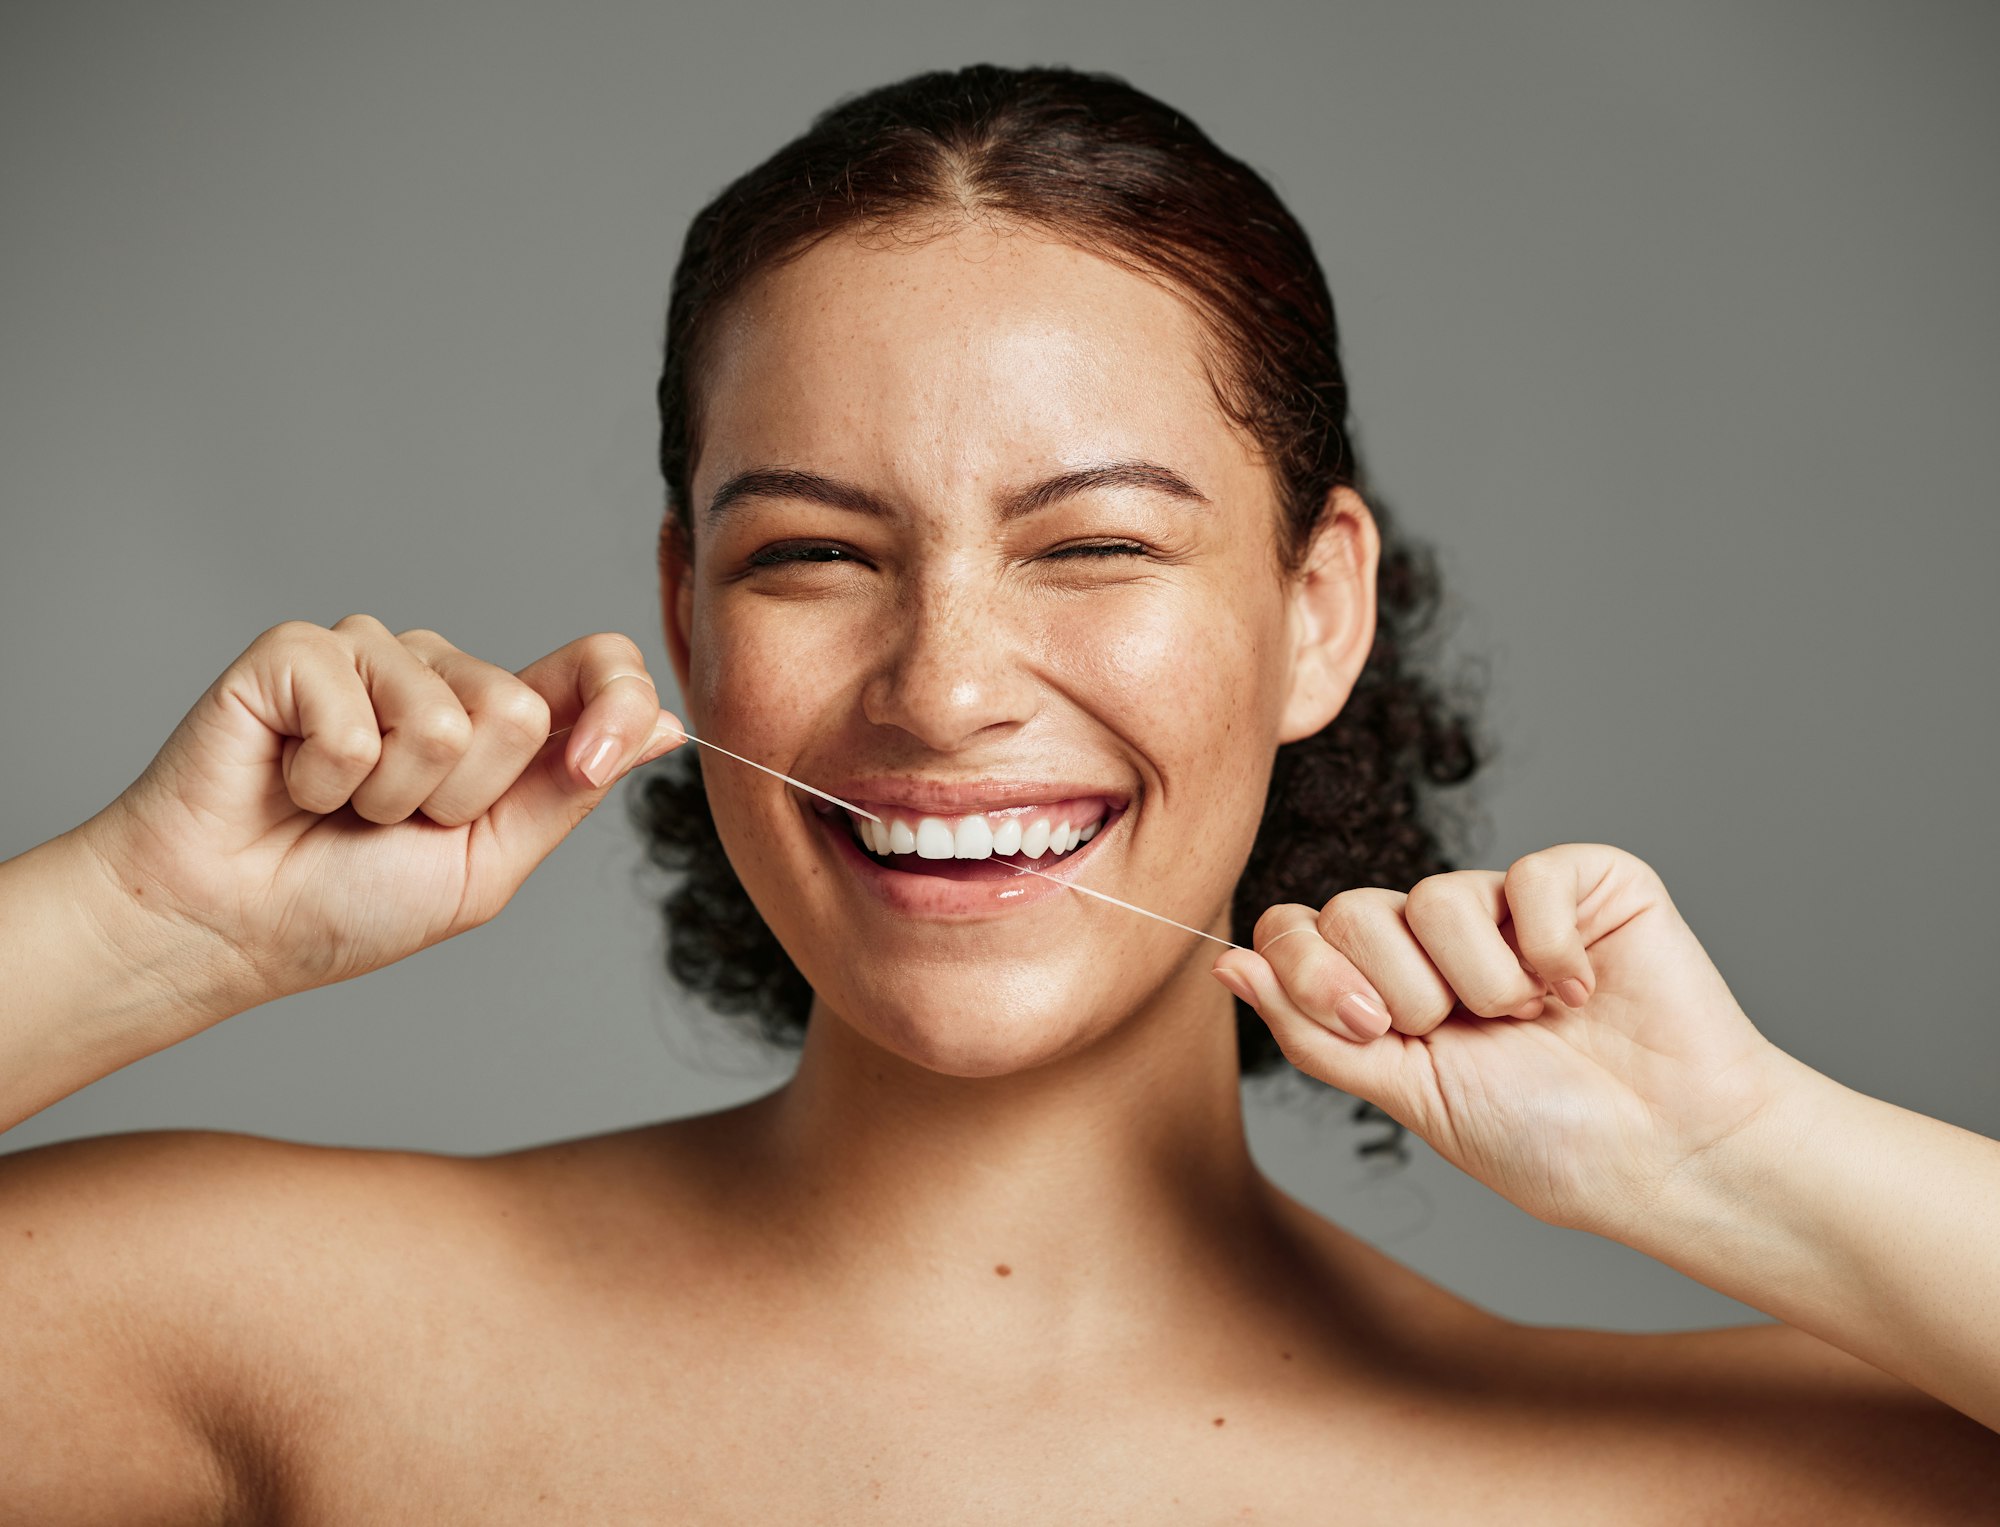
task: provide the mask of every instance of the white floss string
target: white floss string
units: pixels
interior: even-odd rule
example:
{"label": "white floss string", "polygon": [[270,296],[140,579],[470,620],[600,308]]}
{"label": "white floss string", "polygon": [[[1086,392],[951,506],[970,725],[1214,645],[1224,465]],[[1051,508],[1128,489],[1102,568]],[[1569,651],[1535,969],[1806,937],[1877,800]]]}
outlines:
{"label": "white floss string", "polygon": [[[1023,865],[1015,865],[1017,873],[1033,874],[1078,892],[1167,924],[1205,939],[1249,952],[1246,947],[1109,895]],[[697,737],[683,729],[685,739],[711,749],[869,819],[880,822],[874,814],[780,772]],[[551,738],[572,729],[565,727],[549,734]]]}
{"label": "white floss string", "polygon": [[[716,751],[825,800],[877,822],[882,819],[872,813],[787,775],[699,738],[682,728],[685,739]],[[550,739],[573,728],[567,727],[550,732]]]}
{"label": "white floss string", "polygon": [[1106,894],[1023,865],[1015,865],[1017,873],[1033,874],[1078,892],[1171,925],[1201,937],[1237,949],[1246,949],[1243,946]]}

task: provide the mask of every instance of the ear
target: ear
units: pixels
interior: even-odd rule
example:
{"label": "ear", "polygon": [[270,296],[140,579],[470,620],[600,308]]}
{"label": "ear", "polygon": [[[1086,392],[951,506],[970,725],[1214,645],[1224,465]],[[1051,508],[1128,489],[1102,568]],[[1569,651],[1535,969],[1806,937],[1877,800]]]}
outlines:
{"label": "ear", "polygon": [[686,534],[677,515],[670,510],[663,517],[658,546],[661,599],[665,640],[679,691],[684,697],[687,693],[691,666],[690,636],[693,608],[693,564]]}
{"label": "ear", "polygon": [[1380,552],[1379,530],[1371,512],[1354,488],[1336,486],[1302,565],[1291,586],[1288,621],[1291,655],[1289,688],[1281,710],[1278,741],[1285,743],[1309,736],[1324,728],[1343,708],[1372,648],[1376,625],[1376,581]]}

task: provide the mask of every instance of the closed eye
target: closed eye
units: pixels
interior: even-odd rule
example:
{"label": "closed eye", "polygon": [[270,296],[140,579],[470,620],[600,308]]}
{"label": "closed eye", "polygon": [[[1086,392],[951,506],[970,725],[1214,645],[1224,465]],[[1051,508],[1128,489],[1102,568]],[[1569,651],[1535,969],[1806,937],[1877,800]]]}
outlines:
{"label": "closed eye", "polygon": [[[805,543],[793,542],[764,547],[745,559],[751,566],[766,566],[805,562],[810,563],[854,562],[860,560],[849,548],[827,543]],[[1054,558],[1091,558],[1121,556],[1151,556],[1149,548],[1130,542],[1082,543],[1058,548],[1045,555]]]}
{"label": "closed eye", "polygon": [[1148,548],[1133,543],[1117,542],[1077,544],[1060,548],[1047,554],[1053,557],[1085,557],[1131,555],[1147,556],[1151,554]]}
{"label": "closed eye", "polygon": [[795,542],[763,547],[745,559],[751,566],[764,566],[798,562],[826,563],[838,561],[857,561],[861,560],[848,548],[825,543],[801,543]]}

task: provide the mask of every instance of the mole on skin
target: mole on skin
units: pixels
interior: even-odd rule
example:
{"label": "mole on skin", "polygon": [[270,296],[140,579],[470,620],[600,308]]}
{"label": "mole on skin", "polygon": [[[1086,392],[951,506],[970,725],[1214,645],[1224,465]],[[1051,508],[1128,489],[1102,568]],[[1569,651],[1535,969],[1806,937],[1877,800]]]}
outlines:
{"label": "mole on skin", "polygon": [[1001,1264],[995,1266],[996,1275],[1004,1277],[1011,1275],[1011,1268],[1007,1265]]}

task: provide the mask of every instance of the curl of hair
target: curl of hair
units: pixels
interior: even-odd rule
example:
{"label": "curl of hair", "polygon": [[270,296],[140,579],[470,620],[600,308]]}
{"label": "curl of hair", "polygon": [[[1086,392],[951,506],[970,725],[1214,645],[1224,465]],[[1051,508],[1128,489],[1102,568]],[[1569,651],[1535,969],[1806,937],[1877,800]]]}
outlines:
{"label": "curl of hair", "polygon": [[[658,397],[667,510],[661,534],[691,543],[691,484],[701,437],[700,372],[719,315],[760,273],[795,259],[836,231],[925,239],[977,218],[1037,228],[1168,287],[1192,306],[1207,341],[1208,377],[1224,413],[1256,441],[1269,463],[1281,508],[1275,551],[1281,575],[1298,572],[1336,486],[1354,487],[1373,511],[1381,536],[1374,645],[1345,707],[1323,730],[1277,748],[1258,832],[1232,902],[1232,936],[1246,944],[1258,915],[1277,902],[1320,905],[1345,888],[1373,885],[1402,889],[1455,866],[1471,816],[1452,812],[1436,792],[1466,782],[1492,751],[1475,733],[1471,691],[1451,695],[1425,668],[1442,594],[1433,551],[1401,532],[1390,509],[1365,486],[1352,438],[1333,302],[1308,237],[1263,177],[1216,145],[1181,113],[1108,73],[979,65],[917,75],[835,103],[800,136],[725,188],[692,220],[672,284]],[[670,975],[722,1013],[744,1016],[772,1047],[799,1047],[813,993],[735,878],[709,811],[699,761],[689,747],[653,766],[631,803],[652,863],[674,877],[663,903]],[[1264,1022],[1240,1002],[1236,1011],[1239,1067],[1246,1078],[1291,1072]],[[1389,1126],[1360,1151],[1403,1157],[1403,1127],[1363,1100],[1353,1113]]]}

